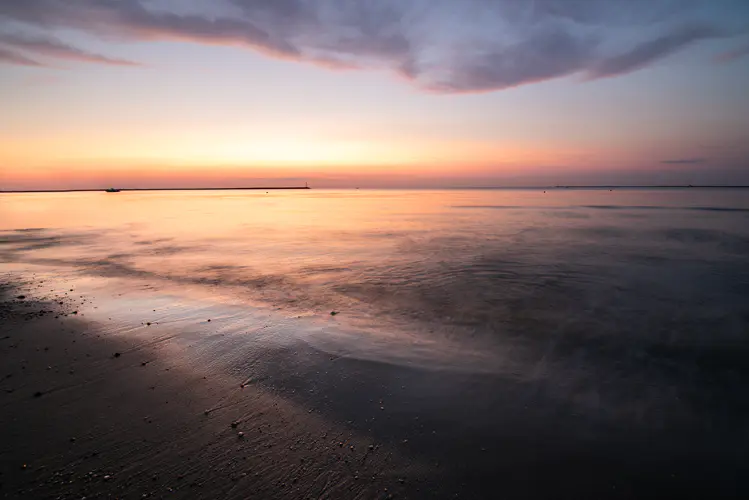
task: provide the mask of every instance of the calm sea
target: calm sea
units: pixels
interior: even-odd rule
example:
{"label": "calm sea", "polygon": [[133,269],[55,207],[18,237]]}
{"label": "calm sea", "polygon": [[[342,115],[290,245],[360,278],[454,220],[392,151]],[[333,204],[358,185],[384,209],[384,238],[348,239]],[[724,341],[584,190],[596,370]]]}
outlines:
{"label": "calm sea", "polygon": [[749,342],[749,191],[696,189],[650,190],[563,190],[328,191],[124,192],[120,193],[0,194],[0,250],[3,261],[54,266],[96,276],[147,279],[157,288],[208,287],[257,304],[301,312],[339,310],[363,322],[374,319],[405,328],[439,330],[452,337],[518,338],[547,349],[587,342],[644,343],[651,346],[718,347]]}
{"label": "calm sea", "polygon": [[151,289],[176,294],[202,290],[210,295],[281,310],[290,315],[342,313],[338,319],[357,331],[415,332],[422,338],[477,346],[503,355],[505,368],[521,375],[561,363],[568,369],[633,370],[660,369],[686,359],[691,369],[746,369],[744,354],[749,346],[749,191],[736,189],[606,190],[562,190],[322,191],[126,192],[118,193],[0,194],[0,256],[3,262],[50,267],[83,275],[147,281]]}
{"label": "calm sea", "polygon": [[[581,442],[599,443],[589,465],[618,455],[625,465],[610,464],[615,477],[691,460],[688,477],[712,463],[714,478],[749,463],[749,189],[120,192],[122,193],[0,194],[0,270],[5,278],[45,272],[53,281],[76,281],[76,291],[88,281],[116,298],[106,313],[139,310],[135,323],[164,321],[177,337],[207,316],[215,319],[195,329],[193,339],[217,332],[236,333],[230,345],[218,341],[193,360],[207,364],[235,352],[230,360],[242,376],[274,375],[274,388],[296,397],[316,389],[342,397],[328,399],[324,410],[376,434],[379,431],[368,417],[358,420],[351,413],[367,406],[370,397],[347,376],[364,372],[362,365],[331,372],[331,364],[302,368],[310,363],[308,351],[295,350],[294,360],[246,363],[248,342],[276,342],[300,337],[317,351],[406,371],[378,371],[372,375],[406,422],[415,404],[433,409],[405,434],[413,444],[426,419],[443,434],[440,447],[447,461],[457,447],[519,442],[513,450],[518,468],[542,463],[552,468],[557,448],[546,456],[534,455],[528,445],[543,439],[569,451],[569,457],[591,448]],[[491,464],[478,457],[469,465],[491,477]],[[432,433],[425,434],[419,450],[434,450]],[[393,425],[381,429],[383,440],[397,433]],[[412,391],[398,396],[405,379]],[[657,474],[670,482],[671,472]]]}

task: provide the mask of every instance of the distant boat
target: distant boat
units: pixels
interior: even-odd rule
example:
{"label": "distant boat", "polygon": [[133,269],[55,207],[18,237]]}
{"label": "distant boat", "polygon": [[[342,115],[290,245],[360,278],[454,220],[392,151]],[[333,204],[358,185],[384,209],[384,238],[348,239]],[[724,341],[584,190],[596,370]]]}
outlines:
{"label": "distant boat", "polygon": [[119,189],[113,188],[109,188],[105,190],[105,192],[110,193],[116,193],[122,191]]}

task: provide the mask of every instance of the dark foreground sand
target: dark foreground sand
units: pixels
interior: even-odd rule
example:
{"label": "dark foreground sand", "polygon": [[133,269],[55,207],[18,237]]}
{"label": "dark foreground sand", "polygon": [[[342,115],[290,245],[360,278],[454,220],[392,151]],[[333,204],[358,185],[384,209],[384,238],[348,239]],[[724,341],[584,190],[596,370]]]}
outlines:
{"label": "dark foreground sand", "polygon": [[264,376],[275,379],[270,385],[201,364],[187,365],[160,345],[109,336],[74,312],[77,304],[66,297],[50,297],[47,303],[19,295],[34,284],[30,282],[23,288],[2,285],[0,311],[0,498],[277,498],[300,499],[468,498],[742,498],[747,492],[747,433],[737,435],[735,421],[718,422],[675,429],[608,425],[585,417],[538,391],[497,377],[440,373],[350,359],[334,359],[310,348],[270,349],[262,355]]}
{"label": "dark foreground sand", "polygon": [[100,336],[95,329],[70,312],[75,307],[11,298],[7,285],[0,311],[0,380],[2,412],[0,416],[0,496],[6,498],[384,498],[402,492],[402,479],[393,474],[397,471],[407,472],[406,464],[397,464],[386,446],[377,445],[353,432],[338,428],[284,400],[228,377],[203,373],[198,366],[188,371],[178,367],[155,350]]}

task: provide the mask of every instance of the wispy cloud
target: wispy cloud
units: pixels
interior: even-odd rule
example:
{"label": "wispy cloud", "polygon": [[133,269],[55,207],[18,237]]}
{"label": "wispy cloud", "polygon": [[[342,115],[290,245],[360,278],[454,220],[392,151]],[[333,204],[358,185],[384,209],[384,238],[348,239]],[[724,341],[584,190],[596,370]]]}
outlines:
{"label": "wispy cloud", "polygon": [[16,49],[33,53],[45,57],[89,63],[102,64],[120,66],[137,66],[138,63],[120,59],[112,58],[89,52],[66,44],[56,39],[16,34],[0,34],[0,45],[4,45]]}
{"label": "wispy cloud", "polygon": [[598,78],[616,76],[634,71],[649,65],[699,40],[711,38],[721,35],[719,31],[707,26],[689,26],[680,28],[671,32],[640,44],[625,53],[603,60],[593,66],[588,73],[591,78]]}
{"label": "wispy cloud", "polygon": [[[125,0],[28,0],[0,2],[0,33],[4,19],[29,29],[53,33],[58,29],[74,29],[112,41],[120,40],[135,41],[177,40],[205,44],[238,46],[281,58],[340,68],[386,68],[429,91],[449,93],[499,90],[579,73],[592,79],[622,75],[653,64],[701,40],[736,32],[735,19],[749,13],[745,0],[389,0],[367,1],[331,0],[218,0],[208,3]],[[58,43],[35,47],[40,54],[105,64],[129,64]]]}
{"label": "wispy cloud", "polygon": [[723,63],[730,62],[745,57],[749,56],[749,42],[744,45],[736,48],[732,50],[721,53],[716,56],[716,60]]}
{"label": "wispy cloud", "polygon": [[34,60],[14,51],[0,47],[0,63],[15,65],[27,66],[36,67],[42,66],[42,64]]}
{"label": "wispy cloud", "polygon": [[707,158],[680,158],[678,159],[669,159],[660,161],[662,164],[675,165],[688,165],[703,164],[707,162]]}

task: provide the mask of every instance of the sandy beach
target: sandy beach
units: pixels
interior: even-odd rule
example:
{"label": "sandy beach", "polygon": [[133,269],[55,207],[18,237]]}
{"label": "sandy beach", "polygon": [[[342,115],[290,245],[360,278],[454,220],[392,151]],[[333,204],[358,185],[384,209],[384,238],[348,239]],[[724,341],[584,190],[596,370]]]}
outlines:
{"label": "sandy beach", "polygon": [[[616,428],[591,419],[530,384],[512,383],[495,376],[429,370],[330,355],[303,343],[253,345],[242,337],[226,339],[220,333],[203,340],[189,334],[195,323],[203,330],[222,331],[222,317],[169,323],[101,318],[106,301],[33,274],[6,273],[1,310],[0,345],[2,403],[0,465],[3,498],[418,498],[496,498],[548,498],[560,493],[586,497],[641,498],[644,492],[659,496],[731,498],[744,490],[745,447],[728,448],[731,439],[718,428],[699,435],[687,428]],[[146,313],[127,308],[131,318]]]}
{"label": "sandy beach", "polygon": [[167,498],[377,498],[403,491],[402,478],[411,475],[409,462],[401,460],[387,443],[376,442],[344,426],[333,425],[303,406],[276,396],[228,374],[208,373],[199,366],[184,367],[153,344],[108,337],[99,329],[83,320],[77,310],[82,300],[60,296],[44,303],[5,285],[2,306],[2,414],[3,444],[0,453],[3,498]]}

